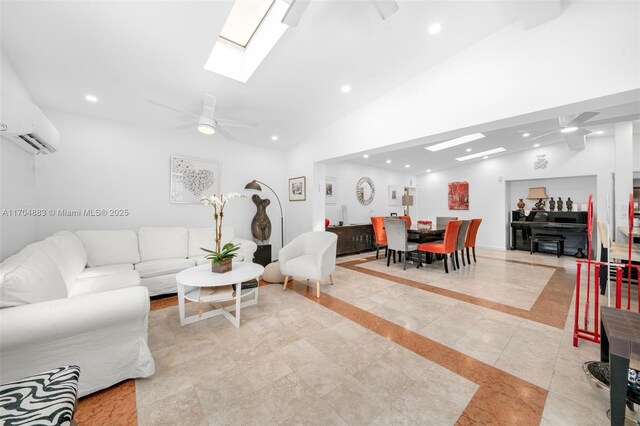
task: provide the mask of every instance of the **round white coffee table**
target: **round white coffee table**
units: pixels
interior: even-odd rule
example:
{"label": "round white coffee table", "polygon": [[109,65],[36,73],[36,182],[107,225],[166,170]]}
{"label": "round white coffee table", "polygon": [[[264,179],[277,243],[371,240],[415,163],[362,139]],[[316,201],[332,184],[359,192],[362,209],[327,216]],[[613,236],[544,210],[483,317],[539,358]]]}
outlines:
{"label": "round white coffee table", "polygon": [[[258,304],[258,287],[242,290],[242,282],[254,279],[259,280],[265,269],[261,265],[249,262],[234,262],[231,271],[221,274],[211,272],[211,264],[209,263],[186,269],[177,274],[176,278],[177,284],[180,320],[182,326],[223,314],[237,329],[240,324],[240,313],[242,308]],[[221,293],[221,298],[217,298],[213,301],[205,301],[212,304],[216,309],[202,313],[202,315],[193,315],[185,318],[185,299],[195,302],[200,302],[200,292],[202,287],[222,287],[236,284],[236,290],[227,294]],[[222,302],[236,299],[235,305],[221,306]],[[243,302],[242,298],[250,294],[254,295],[253,299]],[[231,315],[230,311],[235,311],[235,316]]]}

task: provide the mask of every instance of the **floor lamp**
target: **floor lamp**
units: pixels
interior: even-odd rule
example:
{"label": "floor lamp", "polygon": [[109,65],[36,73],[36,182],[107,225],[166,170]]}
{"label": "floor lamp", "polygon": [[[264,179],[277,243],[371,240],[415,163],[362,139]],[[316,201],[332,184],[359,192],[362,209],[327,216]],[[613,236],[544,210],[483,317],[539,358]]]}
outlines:
{"label": "floor lamp", "polygon": [[284,229],[283,212],[281,203],[279,198],[275,191],[269,186],[265,183],[257,180],[253,180],[247,184],[246,183],[245,189],[250,190],[262,191],[261,184],[265,186],[272,191],[274,195],[275,195],[279,205],[281,218],[281,247],[284,247]]}

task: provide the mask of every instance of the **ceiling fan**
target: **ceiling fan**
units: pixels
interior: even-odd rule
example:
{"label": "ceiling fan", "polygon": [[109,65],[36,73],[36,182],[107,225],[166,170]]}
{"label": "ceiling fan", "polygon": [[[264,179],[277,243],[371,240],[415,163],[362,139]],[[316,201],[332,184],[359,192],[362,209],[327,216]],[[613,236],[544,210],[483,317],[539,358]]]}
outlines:
{"label": "ceiling fan", "polygon": [[526,140],[532,141],[552,135],[557,135],[562,136],[567,143],[570,149],[575,150],[583,149],[585,146],[585,136],[592,132],[581,125],[586,125],[590,126],[596,124],[595,122],[589,123],[585,123],[589,120],[599,114],[598,112],[583,112],[579,114],[562,116],[558,117],[558,125],[550,128],[541,128],[529,130],[519,131],[523,136],[534,135]]}
{"label": "ceiling fan", "polygon": [[257,128],[258,124],[216,117],[214,115],[216,104],[216,97],[205,93],[204,98],[202,111],[200,114],[194,113],[170,106],[154,100],[149,100],[148,102],[158,106],[198,119],[176,127],[179,128],[189,128],[195,126],[202,134],[213,135],[217,130],[226,140],[235,140],[234,136],[225,129],[225,127]]}

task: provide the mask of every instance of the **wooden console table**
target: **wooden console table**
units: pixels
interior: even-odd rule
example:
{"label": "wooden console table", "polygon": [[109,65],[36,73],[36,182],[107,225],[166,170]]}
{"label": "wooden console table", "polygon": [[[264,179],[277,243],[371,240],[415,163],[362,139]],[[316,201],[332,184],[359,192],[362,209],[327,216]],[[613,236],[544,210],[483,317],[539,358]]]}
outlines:
{"label": "wooden console table", "polygon": [[326,228],[326,231],[335,233],[338,237],[337,244],[337,255],[346,254],[354,254],[375,249],[375,238],[373,230],[373,226],[370,224],[356,224],[340,226],[330,226]]}

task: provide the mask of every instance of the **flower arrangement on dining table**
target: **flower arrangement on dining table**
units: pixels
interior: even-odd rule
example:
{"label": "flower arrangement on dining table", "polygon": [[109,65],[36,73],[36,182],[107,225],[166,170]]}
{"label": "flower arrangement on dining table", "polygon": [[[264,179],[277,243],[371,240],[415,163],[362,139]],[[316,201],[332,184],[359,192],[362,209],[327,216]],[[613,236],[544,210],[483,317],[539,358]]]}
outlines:
{"label": "flower arrangement on dining table", "polygon": [[201,249],[208,254],[204,257],[212,261],[212,272],[220,273],[229,272],[232,268],[232,259],[237,256],[237,251],[241,247],[230,242],[221,247],[222,233],[222,226],[224,213],[224,209],[228,201],[238,198],[246,198],[242,194],[235,192],[230,192],[219,196],[215,194],[208,197],[202,197],[201,202],[206,206],[211,205],[214,209],[215,233],[215,250],[206,249],[201,247]]}
{"label": "flower arrangement on dining table", "polygon": [[420,230],[428,230],[432,229],[432,221],[428,220],[418,220],[417,222],[419,231]]}

